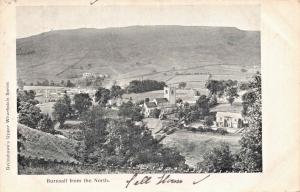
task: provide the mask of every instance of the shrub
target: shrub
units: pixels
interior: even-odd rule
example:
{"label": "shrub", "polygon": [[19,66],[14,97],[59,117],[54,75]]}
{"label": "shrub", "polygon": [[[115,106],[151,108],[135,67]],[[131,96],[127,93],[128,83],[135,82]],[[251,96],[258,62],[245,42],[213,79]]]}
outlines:
{"label": "shrub", "polygon": [[203,157],[204,159],[203,161],[198,163],[197,165],[197,169],[200,170],[202,170],[202,172],[231,172],[233,169],[234,161],[234,157],[231,152],[229,146],[229,144],[227,143],[222,142],[220,145],[220,146],[215,147],[210,151],[206,152]]}
{"label": "shrub", "polygon": [[44,115],[42,113],[41,117],[42,117],[39,122],[37,128],[38,126],[38,129],[44,132],[50,133],[54,133],[54,124],[52,120],[51,119],[48,114]]}
{"label": "shrub", "polygon": [[222,128],[219,128],[215,131],[218,133],[222,135],[228,134],[228,131]]}
{"label": "shrub", "polygon": [[204,125],[208,126],[209,128],[212,124],[213,126],[214,117],[215,116],[205,116],[204,119]]}
{"label": "shrub", "polygon": [[241,71],[242,72],[244,73],[248,71],[247,69],[242,68]]}

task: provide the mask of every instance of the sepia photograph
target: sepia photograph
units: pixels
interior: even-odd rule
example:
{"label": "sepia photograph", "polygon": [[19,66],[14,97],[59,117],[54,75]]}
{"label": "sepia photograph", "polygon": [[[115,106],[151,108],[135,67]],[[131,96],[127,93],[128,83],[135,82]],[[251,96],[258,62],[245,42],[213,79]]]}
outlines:
{"label": "sepia photograph", "polygon": [[228,5],[174,6],[97,6],[95,1],[95,6],[16,6],[16,59],[17,85],[16,89],[17,133],[17,154],[18,162],[17,171],[19,175],[98,174],[149,173],[263,173],[262,134],[263,130],[262,119],[261,48],[261,18],[259,5]]}

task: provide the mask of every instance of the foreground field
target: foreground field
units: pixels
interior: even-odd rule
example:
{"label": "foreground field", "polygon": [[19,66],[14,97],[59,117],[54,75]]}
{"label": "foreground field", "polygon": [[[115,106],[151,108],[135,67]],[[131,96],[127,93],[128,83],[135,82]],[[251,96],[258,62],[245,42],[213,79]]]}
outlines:
{"label": "foreground field", "polygon": [[197,133],[181,130],[167,136],[162,142],[165,146],[170,147],[174,147],[178,149],[182,155],[184,155],[186,159],[186,163],[191,167],[195,167],[197,163],[203,161],[203,154],[207,151],[211,150],[212,147],[216,147],[221,142],[228,142],[233,153],[239,150],[240,146],[238,142],[240,138],[240,135],[215,135],[207,133],[208,134],[201,133]]}

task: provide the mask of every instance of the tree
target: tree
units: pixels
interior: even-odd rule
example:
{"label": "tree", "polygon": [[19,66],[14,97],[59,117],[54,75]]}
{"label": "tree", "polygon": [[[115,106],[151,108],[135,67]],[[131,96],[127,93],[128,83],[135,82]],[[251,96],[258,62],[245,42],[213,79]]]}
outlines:
{"label": "tree", "polygon": [[160,164],[164,167],[177,167],[184,163],[185,161],[184,157],[179,154],[179,152],[174,149],[167,148],[163,148],[153,137],[150,130],[144,125],[141,126],[133,124],[133,122],[129,120],[114,120],[109,123],[107,127],[108,135],[106,136],[106,140],[107,152],[105,157],[107,164],[117,165],[122,166],[135,166],[139,164],[156,163]]}
{"label": "tree", "polygon": [[134,121],[141,121],[143,118],[143,116],[141,112],[142,110],[142,108],[136,105],[135,105],[130,101],[126,102],[128,103],[122,103],[122,104],[119,108],[118,115],[120,116],[129,118]]}
{"label": "tree", "polygon": [[209,107],[212,107],[218,104],[217,96],[216,95],[212,95],[209,99]]}
{"label": "tree", "polygon": [[186,87],[187,83],[185,82],[180,82],[178,86],[178,88],[183,89]]}
{"label": "tree", "polygon": [[73,83],[69,80],[67,80],[66,88],[67,87],[74,87],[76,85]]}
{"label": "tree", "polygon": [[166,86],[165,82],[161,82],[153,80],[144,80],[140,81],[138,80],[134,80],[130,82],[126,89],[128,93],[140,93],[144,92],[157,90],[161,90]]}
{"label": "tree", "polygon": [[233,101],[234,103],[235,98],[237,98],[239,96],[237,92],[237,87],[227,87],[226,92],[226,94],[228,102],[232,105]]}
{"label": "tree", "polygon": [[110,90],[102,87],[99,87],[99,88],[96,93],[95,96],[96,103],[97,101],[100,105],[105,106],[108,101],[110,98]]}
{"label": "tree", "polygon": [[154,118],[159,118],[159,116],[161,112],[161,110],[156,108],[151,112],[150,116]]}
{"label": "tree", "polygon": [[19,112],[20,108],[20,103],[22,102],[31,103],[33,105],[37,105],[39,103],[35,98],[36,93],[33,91],[32,90],[28,91],[24,90],[26,91],[21,91],[17,90],[17,112]]}
{"label": "tree", "polygon": [[60,84],[61,86],[65,86],[65,81],[63,80],[61,80]]}
{"label": "tree", "polygon": [[199,111],[199,114],[201,118],[205,118],[203,117],[209,114],[209,102],[208,104],[209,99],[204,95],[201,95],[203,96],[200,96],[198,100],[196,102],[196,110]]}
{"label": "tree", "polygon": [[213,125],[214,117],[212,116],[205,116],[204,119],[204,125],[208,126],[209,127]]}
{"label": "tree", "polygon": [[211,150],[203,154],[203,161],[197,164],[197,168],[203,172],[215,172],[213,173],[220,172],[230,172],[233,170],[234,158],[234,157],[231,152],[228,144],[224,142],[220,144],[220,146],[215,147]]}
{"label": "tree", "polygon": [[181,98],[177,98],[176,101],[176,103],[180,104],[184,102],[183,101]]}
{"label": "tree", "polygon": [[100,106],[95,106],[90,109],[90,110],[83,112],[81,118],[83,122],[82,125],[84,132],[84,139],[86,147],[87,156],[90,156],[89,161],[94,162],[98,161],[97,157],[96,152],[94,153],[97,149],[102,149],[105,142],[105,137],[107,134],[106,126],[107,124],[107,119],[104,118],[105,114],[105,109]]}
{"label": "tree", "polygon": [[72,111],[71,105],[71,101],[68,95],[64,95],[64,97],[59,99],[54,105],[53,108],[54,109],[53,114],[54,119],[58,121],[60,123],[59,127],[62,128],[65,121],[66,121],[67,117],[71,115]]}
{"label": "tree", "polygon": [[26,125],[32,128],[37,128],[38,123],[41,118],[41,110],[37,107],[31,103],[30,102],[26,102],[22,101],[21,100],[19,108],[19,112],[18,119],[19,123]]}
{"label": "tree", "polygon": [[206,82],[205,86],[210,92],[211,95],[217,94],[218,92],[222,90],[222,88],[220,82],[216,80],[210,80],[210,79]]}
{"label": "tree", "polygon": [[51,133],[55,132],[54,131],[54,124],[52,120],[48,114],[44,115],[43,113],[41,116],[41,118],[37,126],[38,129],[44,132]]}
{"label": "tree", "polygon": [[92,107],[92,100],[89,95],[90,94],[84,93],[78,93],[80,94],[75,94],[74,99],[74,104],[73,106],[75,110],[77,110],[80,115],[85,111],[87,111],[88,110],[91,105]]}
{"label": "tree", "polygon": [[115,98],[122,97],[122,96],[124,92],[124,91],[121,87],[117,85],[113,85],[111,88],[110,92],[110,96],[111,98]]}
{"label": "tree", "polygon": [[239,153],[239,159],[240,161],[236,163],[236,167],[241,171],[254,172],[262,172],[262,123],[261,100],[261,76],[258,72],[254,77],[249,84],[250,92],[247,97],[244,97],[243,105],[246,105],[245,113],[245,117],[248,122],[249,126],[244,129],[246,130],[242,133],[242,137],[240,141],[241,149]]}
{"label": "tree", "polygon": [[220,98],[223,95],[225,90],[229,87],[236,87],[238,82],[236,80],[234,81],[230,79],[225,81],[223,80],[219,81],[217,80],[213,80],[209,79],[206,83],[205,85],[208,90],[210,91],[210,95],[218,95]]}
{"label": "tree", "polygon": [[48,80],[44,80],[42,83],[43,86],[49,86],[49,81]]}

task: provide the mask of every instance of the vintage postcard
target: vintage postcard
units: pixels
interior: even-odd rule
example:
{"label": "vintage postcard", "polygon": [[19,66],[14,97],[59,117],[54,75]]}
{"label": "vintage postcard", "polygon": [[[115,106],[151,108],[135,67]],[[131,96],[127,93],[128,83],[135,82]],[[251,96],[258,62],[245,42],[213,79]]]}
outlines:
{"label": "vintage postcard", "polygon": [[108,191],[288,191],[300,191],[299,118],[300,114],[299,101],[299,59],[300,5],[299,1],[190,1],[117,1],[81,0],[77,2],[61,1],[6,1],[1,2],[1,80],[1,161],[0,191],[6,191]]}

